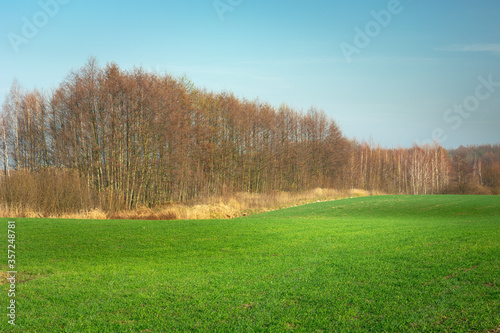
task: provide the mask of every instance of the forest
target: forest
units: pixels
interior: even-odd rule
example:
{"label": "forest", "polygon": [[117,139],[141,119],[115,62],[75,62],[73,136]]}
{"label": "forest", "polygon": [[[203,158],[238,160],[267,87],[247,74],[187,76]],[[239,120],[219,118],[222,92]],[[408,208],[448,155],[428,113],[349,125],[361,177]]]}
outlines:
{"label": "forest", "polygon": [[71,71],[61,83],[49,93],[35,89],[26,90],[15,80],[0,110],[0,203],[5,211],[41,210],[52,213],[96,209],[114,211],[159,206],[174,202],[187,202],[201,198],[239,192],[264,193],[274,191],[298,192],[318,188],[374,190],[389,194],[500,194],[500,145],[470,146],[447,150],[437,143],[409,148],[387,148],[346,138],[333,120],[315,106],[304,112],[283,104],[277,107],[263,101],[238,98],[228,92],[213,92],[197,88],[188,78],[150,72],[140,68],[125,70],[111,62],[102,67],[91,57],[83,67]]}

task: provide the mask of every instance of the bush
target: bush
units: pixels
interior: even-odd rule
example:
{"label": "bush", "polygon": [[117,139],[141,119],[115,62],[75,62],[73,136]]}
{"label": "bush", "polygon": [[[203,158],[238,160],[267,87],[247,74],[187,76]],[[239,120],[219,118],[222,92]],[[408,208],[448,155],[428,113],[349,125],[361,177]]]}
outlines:
{"label": "bush", "polygon": [[453,183],[444,189],[443,194],[456,194],[465,195],[469,194],[474,195],[488,195],[495,194],[492,190],[487,187],[479,185],[480,184],[469,184],[471,183],[463,184]]}
{"label": "bush", "polygon": [[46,216],[58,215],[62,213],[73,213],[83,211],[87,211],[95,208],[92,202],[90,192],[85,183],[75,171],[52,168],[38,172],[18,171],[13,171],[9,177],[4,177],[0,184],[1,193],[0,200],[7,212],[25,212],[21,215],[26,215],[27,212],[38,212],[41,216]]}

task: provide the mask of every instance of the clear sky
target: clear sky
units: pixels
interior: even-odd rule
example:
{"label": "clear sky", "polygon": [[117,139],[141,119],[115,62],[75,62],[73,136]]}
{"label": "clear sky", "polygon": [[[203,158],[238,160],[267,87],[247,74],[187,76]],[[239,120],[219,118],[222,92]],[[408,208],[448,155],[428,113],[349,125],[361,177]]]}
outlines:
{"label": "clear sky", "polygon": [[469,144],[500,143],[500,0],[392,0],[362,1],[312,0],[308,1],[236,0],[142,0],[70,0],[0,1],[0,98],[2,103],[15,77],[25,89],[39,88],[48,91],[57,86],[71,70],[83,66],[89,56],[95,56],[101,65],[114,61],[126,70],[134,65],[176,76],[185,74],[199,87],[217,91],[233,91],[237,96],[252,100],[257,98],[277,106],[284,103],[303,111],[314,105],[336,120],[346,137],[375,142],[387,147],[408,146],[437,138],[446,148]]}

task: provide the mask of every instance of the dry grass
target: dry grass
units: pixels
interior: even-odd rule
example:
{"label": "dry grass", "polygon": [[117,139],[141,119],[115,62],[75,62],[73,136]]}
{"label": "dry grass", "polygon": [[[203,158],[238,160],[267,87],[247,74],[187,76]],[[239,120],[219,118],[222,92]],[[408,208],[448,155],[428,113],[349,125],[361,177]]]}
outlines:
{"label": "dry grass", "polygon": [[488,333],[500,333],[500,325],[495,329],[493,329],[486,332]]}
{"label": "dry grass", "polygon": [[4,206],[0,206],[0,217],[38,217],[84,219],[130,219],[153,220],[194,219],[219,219],[232,218],[310,203],[363,196],[380,195],[384,193],[355,189],[342,191],[318,188],[307,192],[294,193],[279,191],[264,194],[241,192],[219,197],[203,199],[193,204],[168,204],[161,207],[153,208],[142,207],[135,210],[108,213],[97,209],[75,213],[53,214],[44,214],[30,210],[8,209]]}
{"label": "dry grass", "polygon": [[6,272],[8,271],[5,271],[1,270],[0,273],[0,285],[7,284],[7,278],[11,276]]}
{"label": "dry grass", "polygon": [[108,217],[106,213],[101,210],[97,209],[91,210],[89,211],[73,212],[57,214],[49,214],[32,210],[28,208],[24,209],[18,207],[14,207],[10,209],[7,208],[6,205],[0,205],[0,217],[5,218],[55,218],[78,219],[107,219]]}
{"label": "dry grass", "polygon": [[[357,189],[345,191],[318,188],[307,192],[295,193],[276,191],[271,193],[261,194],[256,193],[240,192],[225,196],[205,199],[191,205],[183,204],[173,204],[154,209],[143,208],[137,211],[127,211],[114,214],[109,217],[113,218],[134,219],[132,218],[146,219],[219,219],[232,218],[310,203],[333,200],[343,198],[357,197],[382,194]],[[168,217],[156,218],[163,215]]]}
{"label": "dry grass", "polygon": [[93,210],[77,213],[66,213],[59,216],[49,216],[52,218],[56,218],[77,219],[108,219],[107,214],[103,211],[99,209],[93,209]]}

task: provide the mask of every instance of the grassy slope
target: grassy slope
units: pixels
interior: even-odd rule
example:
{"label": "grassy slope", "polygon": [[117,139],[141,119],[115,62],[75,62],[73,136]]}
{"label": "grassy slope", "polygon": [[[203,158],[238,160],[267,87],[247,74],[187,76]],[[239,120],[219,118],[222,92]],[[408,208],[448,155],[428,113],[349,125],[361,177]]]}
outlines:
{"label": "grassy slope", "polygon": [[[232,220],[164,221],[104,221],[16,219],[17,265],[21,281],[17,286],[17,325],[13,331],[47,332],[66,331],[123,332],[198,331],[217,332],[276,331],[291,330],[307,332],[357,331],[418,332],[482,332],[500,325],[500,196],[382,196],[342,200],[308,205]],[[6,219],[0,219],[4,236],[0,238],[0,247],[6,249]],[[7,305],[7,287],[3,285],[0,305],[3,310]],[[9,330],[6,315],[1,314],[0,331]]]}

